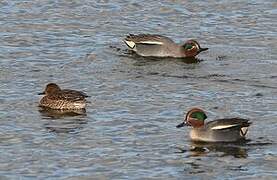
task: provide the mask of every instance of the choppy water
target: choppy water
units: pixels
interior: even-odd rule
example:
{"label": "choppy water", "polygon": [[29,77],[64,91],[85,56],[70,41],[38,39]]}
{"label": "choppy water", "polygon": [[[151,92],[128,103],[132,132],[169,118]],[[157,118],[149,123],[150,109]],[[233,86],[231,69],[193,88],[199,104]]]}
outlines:
{"label": "choppy water", "polygon": [[[195,178],[199,179],[214,178],[218,179],[235,178],[241,179],[277,178],[277,153],[276,138],[277,118],[277,5],[276,1],[199,1],[174,0],[161,2],[124,0],[114,1],[68,1],[38,1],[0,1],[0,103],[0,178],[16,179],[20,178],[46,179],[140,179],[144,178],[175,179]],[[190,142],[188,136],[189,129],[176,130],[175,126],[182,121],[183,113],[193,106],[201,107],[207,111],[210,120],[216,118],[238,116],[251,119],[253,123],[248,136],[252,140],[245,144],[195,145]],[[200,63],[189,64],[179,60],[151,60],[127,54],[122,39],[129,33],[157,33],[166,35],[180,42],[190,38],[196,38],[203,47],[210,47],[209,51],[199,55]],[[37,106],[40,98],[37,93],[42,91],[47,82],[55,82],[65,88],[81,90],[92,96],[85,116],[63,116],[40,112]]]}

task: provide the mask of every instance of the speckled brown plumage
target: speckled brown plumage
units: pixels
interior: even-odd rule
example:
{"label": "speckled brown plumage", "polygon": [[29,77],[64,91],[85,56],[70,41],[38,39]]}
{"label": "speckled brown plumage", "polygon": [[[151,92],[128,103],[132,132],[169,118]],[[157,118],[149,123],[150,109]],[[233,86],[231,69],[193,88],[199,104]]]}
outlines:
{"label": "speckled brown plumage", "polygon": [[45,95],[40,101],[39,106],[54,109],[81,109],[85,108],[86,104],[86,99],[84,98],[89,97],[84,93],[79,91],[66,89],[62,90],[59,86],[53,83],[51,83],[47,85],[44,92],[39,94],[45,94]]}

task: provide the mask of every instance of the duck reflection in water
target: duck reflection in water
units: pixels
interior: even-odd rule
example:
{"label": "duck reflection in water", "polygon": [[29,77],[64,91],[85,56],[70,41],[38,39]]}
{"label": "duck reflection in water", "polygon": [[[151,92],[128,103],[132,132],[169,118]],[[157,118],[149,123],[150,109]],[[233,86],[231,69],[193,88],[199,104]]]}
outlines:
{"label": "duck reflection in water", "polygon": [[82,109],[68,110],[58,110],[49,108],[41,107],[39,108],[39,112],[40,112],[42,116],[51,118],[56,119],[64,118],[64,117],[81,116],[86,116],[86,109]]}
{"label": "duck reflection in water", "polygon": [[179,58],[163,57],[159,58],[155,57],[145,57],[137,56],[139,55],[132,53],[134,52],[130,52],[126,54],[133,56],[137,61],[133,64],[136,66],[152,65],[152,64],[161,62],[161,61],[165,63],[170,62],[172,62],[180,64],[196,64],[201,62],[205,60],[201,59],[200,59],[196,57],[189,57]]}
{"label": "duck reflection in water", "polygon": [[219,155],[220,157],[227,156],[232,156],[236,158],[248,158],[247,149],[241,146],[246,144],[246,140],[245,142],[240,142],[229,144],[231,143],[208,143],[196,142],[192,142],[190,152],[191,152],[191,156],[202,156],[207,154],[211,152],[218,152],[221,154]]}
{"label": "duck reflection in water", "polygon": [[50,132],[61,133],[76,133],[80,132],[78,130],[82,129],[87,122],[86,114],[86,110],[85,109],[73,110],[55,110],[48,108],[39,108],[40,113],[43,118],[44,127]]}
{"label": "duck reflection in water", "polygon": [[247,154],[248,149],[245,147],[243,146],[247,146],[247,142],[251,141],[249,140],[243,140],[243,141],[232,143],[213,143],[199,142],[193,141],[191,142],[189,150],[181,148],[177,148],[181,151],[178,153],[189,153],[188,156],[189,157],[204,156],[208,156],[209,153],[218,153],[218,157],[231,156],[235,157],[236,158],[247,158],[248,156],[248,152]]}

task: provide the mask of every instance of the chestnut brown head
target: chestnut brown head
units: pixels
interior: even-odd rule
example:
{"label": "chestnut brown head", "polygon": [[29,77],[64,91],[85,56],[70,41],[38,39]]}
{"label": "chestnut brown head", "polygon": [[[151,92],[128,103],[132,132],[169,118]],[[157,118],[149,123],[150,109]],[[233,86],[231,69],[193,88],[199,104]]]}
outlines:
{"label": "chestnut brown head", "polygon": [[38,94],[41,95],[45,95],[43,94],[48,95],[49,95],[57,92],[61,90],[59,86],[57,84],[53,83],[49,83],[49,85],[48,83],[44,91],[44,92]]}
{"label": "chestnut brown head", "polygon": [[187,41],[182,45],[184,53],[185,53],[186,57],[194,57],[200,53],[200,52],[208,50],[208,48],[201,48],[199,44],[196,40],[189,40]]}
{"label": "chestnut brown head", "polygon": [[207,117],[207,116],[203,110],[198,108],[191,108],[193,109],[189,110],[184,118],[184,120],[181,124],[177,125],[177,129],[178,128],[185,126],[194,126],[192,127],[196,128],[200,127],[204,125],[204,121]]}

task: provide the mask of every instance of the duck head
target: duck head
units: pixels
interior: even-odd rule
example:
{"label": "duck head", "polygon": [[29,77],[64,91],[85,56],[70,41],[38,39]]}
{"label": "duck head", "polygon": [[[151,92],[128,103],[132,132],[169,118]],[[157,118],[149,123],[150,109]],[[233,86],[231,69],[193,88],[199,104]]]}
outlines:
{"label": "duck head", "polygon": [[198,108],[194,108],[190,110],[189,110],[184,118],[184,121],[175,127],[179,128],[185,126],[191,126],[195,128],[202,127],[204,125],[204,121],[207,117],[207,116],[203,110]]}
{"label": "duck head", "polygon": [[200,52],[208,50],[208,48],[201,48],[199,43],[195,40],[189,40],[187,41],[182,45],[184,53],[186,57],[194,57],[200,53]]}
{"label": "duck head", "polygon": [[48,83],[44,91],[43,92],[38,94],[39,95],[47,95],[52,94],[61,90],[59,86],[57,84],[53,83],[49,83],[49,85]]}

